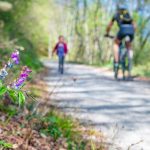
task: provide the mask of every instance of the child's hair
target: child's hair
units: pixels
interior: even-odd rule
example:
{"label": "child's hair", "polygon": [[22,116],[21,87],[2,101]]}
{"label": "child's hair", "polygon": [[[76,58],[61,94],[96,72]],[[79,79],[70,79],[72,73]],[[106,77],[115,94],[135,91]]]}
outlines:
{"label": "child's hair", "polygon": [[65,36],[61,35],[57,38],[61,39],[59,38],[65,38],[63,37]]}

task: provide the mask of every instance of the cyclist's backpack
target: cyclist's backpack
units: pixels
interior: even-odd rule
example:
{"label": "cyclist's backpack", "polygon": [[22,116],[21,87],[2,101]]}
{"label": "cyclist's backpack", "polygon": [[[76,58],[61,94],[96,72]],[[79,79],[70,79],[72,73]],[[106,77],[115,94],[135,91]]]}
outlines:
{"label": "cyclist's backpack", "polygon": [[123,36],[128,35],[133,35],[134,33],[134,28],[132,23],[132,19],[128,11],[129,10],[123,9],[122,8],[119,12],[120,26],[120,32]]}
{"label": "cyclist's backpack", "polygon": [[123,9],[122,8],[119,12],[119,18],[121,23],[124,24],[131,24],[132,23],[132,19],[128,11],[129,10]]}

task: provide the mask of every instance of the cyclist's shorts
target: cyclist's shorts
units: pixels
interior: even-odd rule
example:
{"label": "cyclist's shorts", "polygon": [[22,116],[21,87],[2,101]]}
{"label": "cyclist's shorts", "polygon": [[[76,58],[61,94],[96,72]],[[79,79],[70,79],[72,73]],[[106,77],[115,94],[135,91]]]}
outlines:
{"label": "cyclist's shorts", "polygon": [[127,36],[129,36],[130,38],[131,43],[134,38],[134,29],[133,25],[129,24],[130,25],[126,24],[128,25],[120,25],[120,29],[117,35],[117,39],[121,40]]}
{"label": "cyclist's shorts", "polygon": [[122,33],[118,32],[117,37],[117,39],[121,41],[127,36],[131,37],[130,38],[130,42],[132,42],[134,38],[134,34],[128,34],[124,35],[126,34],[120,34]]}

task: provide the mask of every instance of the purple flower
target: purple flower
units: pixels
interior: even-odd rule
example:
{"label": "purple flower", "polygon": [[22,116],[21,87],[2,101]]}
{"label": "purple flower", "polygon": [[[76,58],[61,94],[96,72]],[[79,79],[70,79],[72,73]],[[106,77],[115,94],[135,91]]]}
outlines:
{"label": "purple flower", "polygon": [[25,78],[20,78],[16,81],[15,85],[19,87],[20,86],[25,82]]}
{"label": "purple flower", "polygon": [[0,80],[4,80],[5,78],[8,74],[8,70],[12,68],[14,64],[19,64],[19,52],[20,51],[16,50],[11,54],[11,60],[8,61],[6,65],[5,63],[5,65],[0,71]]}
{"label": "purple flower", "polygon": [[19,64],[19,51],[15,50],[11,55],[11,57],[12,61],[16,64]]}
{"label": "purple flower", "polygon": [[21,72],[20,77],[22,77],[27,78],[32,71],[26,66],[24,66],[22,70],[22,74]]}
{"label": "purple flower", "polygon": [[29,68],[25,66],[24,71],[24,72],[28,74],[32,72]]}
{"label": "purple flower", "polygon": [[16,81],[16,83],[15,81],[12,87],[15,89],[18,89],[22,86],[26,79],[27,78],[18,78]]}
{"label": "purple flower", "polygon": [[25,65],[22,69],[21,73],[19,77],[14,83],[12,87],[16,89],[19,89],[24,83],[25,82],[29,75],[32,71],[26,66]]}
{"label": "purple flower", "polygon": [[21,73],[20,76],[22,78],[27,78],[28,76],[28,74],[26,73]]}

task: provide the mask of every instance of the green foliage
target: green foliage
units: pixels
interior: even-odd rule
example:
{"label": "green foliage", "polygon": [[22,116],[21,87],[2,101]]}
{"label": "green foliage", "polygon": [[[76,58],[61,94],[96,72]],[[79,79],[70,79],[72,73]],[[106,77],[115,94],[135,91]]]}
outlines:
{"label": "green foliage", "polygon": [[[51,0],[47,1],[37,0],[14,0],[2,0],[7,3],[8,3],[9,7],[12,6],[11,11],[2,11],[0,15],[0,29],[1,33],[0,38],[0,43],[4,47],[17,46],[23,46],[26,50],[22,57],[23,63],[27,64],[30,68],[31,65],[36,71],[42,67],[38,57],[42,55],[47,55],[48,49],[51,50],[53,46],[57,39],[58,35],[63,34],[66,38],[69,45],[70,52],[68,57],[69,61],[73,61],[78,62],[95,65],[103,65],[108,63],[112,57],[112,47],[113,41],[108,39],[104,38],[106,27],[111,19],[112,15],[114,11],[111,5],[109,7],[109,0],[105,0],[105,6],[102,1],[96,0],[89,3],[88,0],[85,0],[81,2],[79,0],[69,1],[68,0],[67,4],[65,0],[59,1],[55,1]],[[149,52],[150,46],[149,42],[150,37],[149,24],[149,13],[144,17],[140,16],[136,10],[129,10],[133,13],[133,17],[137,25],[137,28],[134,43],[134,63],[137,65],[143,65],[143,66],[149,62],[150,50]],[[118,29],[116,24],[112,30],[112,34],[115,35]],[[145,1],[145,5],[149,5],[149,1]],[[1,52],[2,57],[5,55]],[[131,0],[131,4],[134,2]],[[140,7],[140,2],[138,7]],[[145,29],[147,30],[145,33]]]}
{"label": "green foliage", "polygon": [[25,94],[21,91],[20,91],[13,89],[8,88],[2,84],[0,88],[0,96],[5,97],[3,96],[8,95],[11,99],[13,103],[14,101],[14,103],[19,105],[20,106],[24,105],[25,103],[26,97],[25,99]]}
{"label": "green foliage", "polygon": [[2,96],[7,92],[7,88],[5,86],[1,86],[0,89],[0,96]]}
{"label": "green foliage", "polygon": [[6,114],[11,117],[17,114],[17,110],[14,106],[10,106],[6,107],[7,106],[0,103],[0,111],[5,113]]}
{"label": "green foliage", "polygon": [[7,141],[1,140],[0,141],[0,147],[6,149],[13,148],[13,145],[10,143],[5,142]]}
{"label": "green foliage", "polygon": [[145,64],[147,65],[141,65],[135,66],[133,70],[133,74],[144,77],[150,77],[150,68],[149,70],[150,66],[150,63]]}
{"label": "green foliage", "polygon": [[[36,1],[36,2],[32,0],[25,1],[15,0],[15,2],[12,0],[3,0],[7,3],[8,3],[13,6],[11,11],[4,12],[1,12],[0,17],[0,29],[1,33],[0,38],[0,44],[3,45],[3,49],[7,49],[8,53],[9,53],[10,49],[9,51],[10,46],[12,48],[18,46],[24,47],[25,51],[22,57],[22,62],[30,67],[32,66],[33,69],[37,70],[41,68],[42,66],[40,62],[37,54],[40,54],[42,49],[46,49],[48,46],[47,42],[48,40],[47,36],[47,31],[43,31],[43,29],[46,30],[43,26],[47,26],[48,24],[47,23],[43,23],[44,18],[40,18],[42,16],[36,13],[39,11],[35,12],[35,8],[36,6],[41,9],[46,6],[41,6],[40,0]],[[4,56],[3,51],[1,53],[2,57]],[[31,18],[35,18],[36,19],[31,19]],[[1,22],[2,24],[2,29],[1,26]]]}
{"label": "green foliage", "polygon": [[60,137],[61,137],[62,133],[65,137],[70,137],[72,133],[71,134],[72,125],[70,121],[63,118],[61,118],[53,114],[49,115],[43,119],[43,121],[48,123],[49,125],[48,124],[48,129],[44,130],[47,131],[49,133],[51,133],[49,134],[55,138],[53,139],[56,139]]}
{"label": "green foliage", "polygon": [[15,91],[11,89],[9,89],[8,92],[11,99],[15,104],[17,103],[18,95],[17,91]]}
{"label": "green foliage", "polygon": [[[65,0],[57,1],[57,13],[56,17],[51,19],[53,24],[50,24],[50,31],[51,35],[50,42],[52,46],[56,40],[58,35],[62,34],[66,36],[70,51],[68,59],[71,61],[88,64],[95,65],[104,65],[110,62],[113,57],[113,40],[108,39],[103,37],[106,31],[107,26],[111,20],[113,15],[115,12],[114,7],[111,6],[109,0],[106,0],[104,6],[104,2],[99,0],[94,0],[90,2],[87,0],[80,1],[76,0],[65,3]],[[137,10],[142,7],[142,11],[146,5],[149,6],[150,2],[146,1],[140,7],[141,2],[131,0],[130,6],[131,4],[138,3],[135,5],[136,9],[132,7],[129,7],[131,14],[132,15],[137,27],[133,43],[134,57],[134,65],[140,65],[145,66],[145,64],[149,63],[150,51],[150,46],[149,42],[150,38],[150,32],[149,28],[150,20],[150,15],[146,12],[144,16],[140,16],[140,14]],[[118,32],[118,28],[116,24],[112,28],[111,34],[115,36]],[[115,1],[111,2],[115,5]],[[53,26],[55,26],[55,31],[53,27]],[[55,11],[52,12],[55,14]],[[63,22],[60,20],[63,19]],[[55,6],[52,7],[55,8]],[[63,11],[63,16],[62,14]]]}
{"label": "green foliage", "polygon": [[18,94],[18,100],[19,106],[23,106],[25,103],[26,98],[25,97],[24,93],[21,91],[19,91]]}
{"label": "green foliage", "polygon": [[61,137],[62,134],[60,130],[57,126],[51,125],[50,125],[46,128],[48,129],[44,129],[40,131],[42,133],[48,136],[49,135],[53,137],[54,139],[55,140],[56,140]]}
{"label": "green foliage", "polygon": [[55,112],[51,112],[46,115],[46,116],[41,119],[43,125],[40,131],[42,133],[48,136],[49,135],[53,137],[56,141],[58,138],[65,137],[67,140],[68,146],[68,150],[72,150],[74,147],[76,150],[81,149],[79,150],[84,150],[84,148],[86,144],[83,140],[82,142],[82,137],[80,140],[80,133],[75,130],[76,126],[75,127],[75,122],[73,122],[71,118],[64,116],[66,117],[56,114]]}

